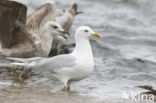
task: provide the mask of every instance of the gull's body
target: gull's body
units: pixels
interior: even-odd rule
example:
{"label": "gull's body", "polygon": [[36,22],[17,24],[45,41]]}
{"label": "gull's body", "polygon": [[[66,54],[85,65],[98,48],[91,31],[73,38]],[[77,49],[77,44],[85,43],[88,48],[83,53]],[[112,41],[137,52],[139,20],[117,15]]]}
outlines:
{"label": "gull's body", "polygon": [[[53,40],[57,35],[61,35],[59,36],[63,37],[63,34],[64,30],[63,29],[58,23],[54,22],[50,21],[52,22],[47,22],[43,28],[42,33],[41,31],[41,35],[40,33],[39,35],[41,42],[40,41],[41,47],[40,48],[42,49],[39,50],[41,54],[40,55],[40,56],[45,57],[47,57],[49,55],[51,48],[52,42],[53,44]],[[55,26],[58,28],[56,29],[50,26]]]}
{"label": "gull's body", "polygon": [[[13,35],[15,36],[10,35],[0,34],[7,38],[11,38],[11,42],[18,42],[15,44],[11,43],[9,48],[6,48],[2,47],[2,44],[7,43],[7,39],[5,42],[1,41],[0,42],[0,56],[8,57],[33,57],[37,56],[46,57],[49,55],[54,36],[55,34],[55,38],[59,33],[51,26],[46,24],[52,23],[51,24],[58,27],[59,31],[63,31],[62,27],[57,23],[50,20],[55,19],[55,5],[49,2],[45,4],[39,9],[27,17],[26,23],[23,28],[25,28],[24,31],[25,29],[24,33],[17,35]],[[10,42],[9,40],[8,43]],[[53,28],[53,32],[52,30]]]}
{"label": "gull's body", "polygon": [[[38,30],[31,31],[29,30],[28,34],[24,41],[22,41],[14,46],[11,47],[13,48],[3,48],[0,44],[0,54],[1,56],[18,57],[33,57],[37,56],[46,57],[49,55],[51,48],[52,43],[53,41],[53,37],[54,39],[57,35],[61,35],[63,34],[64,30],[63,29],[58,23],[54,22],[47,22],[43,28],[43,31],[41,32]],[[57,30],[56,30],[50,26],[52,25],[57,25],[59,31],[57,34]],[[62,33],[58,33],[61,32],[62,32]],[[23,37],[25,37],[24,35]]]}
{"label": "gull's body", "polygon": [[81,80],[85,78],[90,74],[91,74],[94,68],[94,61],[91,46],[89,41],[89,37],[93,35],[99,37],[99,34],[94,33],[90,28],[86,26],[82,26],[77,29],[75,36],[76,42],[76,46],[73,52],[69,54],[64,54],[49,58],[38,58],[40,57],[27,59],[13,58],[7,58],[15,61],[14,63],[10,63],[10,65],[6,64],[0,64],[0,67],[6,67],[10,68],[15,67],[19,67],[19,66],[27,68],[35,68],[42,73],[44,73],[42,74],[50,79],[54,79],[60,81],[64,84],[65,90],[69,90],[71,82]]}

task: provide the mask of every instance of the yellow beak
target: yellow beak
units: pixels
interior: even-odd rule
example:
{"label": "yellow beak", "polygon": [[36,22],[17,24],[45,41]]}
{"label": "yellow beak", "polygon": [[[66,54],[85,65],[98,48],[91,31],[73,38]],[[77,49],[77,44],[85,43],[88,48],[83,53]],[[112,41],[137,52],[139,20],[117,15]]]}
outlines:
{"label": "yellow beak", "polygon": [[93,33],[92,36],[95,36],[99,38],[101,37],[100,34],[97,33]]}

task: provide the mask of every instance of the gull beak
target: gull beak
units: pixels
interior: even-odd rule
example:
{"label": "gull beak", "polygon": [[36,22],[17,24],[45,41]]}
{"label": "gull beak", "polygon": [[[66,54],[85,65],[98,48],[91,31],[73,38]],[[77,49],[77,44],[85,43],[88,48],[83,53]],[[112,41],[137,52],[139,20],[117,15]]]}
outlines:
{"label": "gull beak", "polygon": [[61,32],[64,34],[66,34],[70,35],[70,33],[66,31]]}
{"label": "gull beak", "polygon": [[66,39],[68,38],[64,35],[60,35],[64,38]]}
{"label": "gull beak", "polygon": [[61,33],[60,34],[60,36],[64,37],[66,40],[67,38],[65,34],[71,35],[70,34],[70,33],[66,31],[62,30],[57,32]]}
{"label": "gull beak", "polygon": [[100,34],[96,33],[93,33],[92,36],[97,36],[95,37],[100,38],[101,37]]}
{"label": "gull beak", "polygon": [[62,34],[66,34],[70,35],[70,33],[66,31],[63,30],[61,31],[58,32]]}
{"label": "gull beak", "polygon": [[76,14],[76,15],[85,13],[81,11],[77,11]]}

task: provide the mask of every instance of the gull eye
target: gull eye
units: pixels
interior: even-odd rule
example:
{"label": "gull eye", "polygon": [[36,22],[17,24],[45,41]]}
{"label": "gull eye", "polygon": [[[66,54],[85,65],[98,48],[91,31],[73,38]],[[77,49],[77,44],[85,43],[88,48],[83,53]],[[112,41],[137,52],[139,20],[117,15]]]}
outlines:
{"label": "gull eye", "polygon": [[53,26],[54,30],[55,29],[59,28],[57,26]]}
{"label": "gull eye", "polygon": [[88,30],[85,30],[83,31],[88,32]]}

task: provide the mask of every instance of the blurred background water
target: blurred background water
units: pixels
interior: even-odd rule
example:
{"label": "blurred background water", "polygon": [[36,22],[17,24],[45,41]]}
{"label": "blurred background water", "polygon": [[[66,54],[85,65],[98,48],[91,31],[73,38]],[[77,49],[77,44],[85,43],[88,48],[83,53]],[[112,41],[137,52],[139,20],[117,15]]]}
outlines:
{"label": "blurred background water", "polygon": [[[125,92],[129,97],[133,91],[135,95],[145,90],[135,87],[141,85],[155,85],[156,79],[156,12],[156,0],[56,0],[56,4],[57,8],[64,8],[69,7],[76,2],[79,6],[79,10],[84,12],[84,14],[79,15],[75,18],[74,22],[70,31],[72,35],[69,38],[69,42],[74,42],[74,33],[77,27],[84,25],[90,26],[93,30],[101,34],[103,36],[99,39],[95,38],[91,40],[92,47],[95,59],[95,69],[91,76],[86,79],[76,83],[72,84],[72,90],[83,97],[95,97],[105,103],[125,103],[130,101],[122,101],[125,99],[128,99],[124,97]],[[49,81],[42,77],[34,82],[27,83],[33,87],[35,84],[36,89],[40,84],[43,89],[48,88],[48,89],[60,88]],[[42,4],[44,0],[15,0],[21,2],[29,6],[28,14],[32,13],[32,12]],[[1,83],[0,80],[0,87],[2,88],[7,87],[10,82],[5,81]],[[88,103],[95,102],[92,100],[88,99]],[[73,99],[74,101],[79,99]],[[39,84],[38,86],[36,87],[37,84]],[[85,102],[87,103],[87,99]]]}

